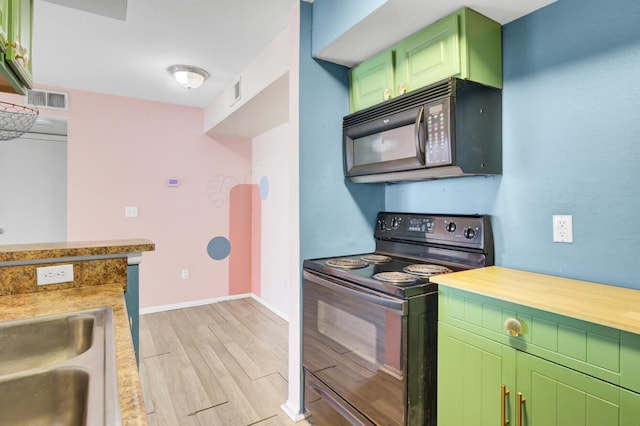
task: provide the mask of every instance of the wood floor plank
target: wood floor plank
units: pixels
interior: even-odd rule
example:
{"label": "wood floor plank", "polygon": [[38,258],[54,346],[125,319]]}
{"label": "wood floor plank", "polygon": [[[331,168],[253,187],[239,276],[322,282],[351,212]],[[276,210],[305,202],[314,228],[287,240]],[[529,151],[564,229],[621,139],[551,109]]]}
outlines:
{"label": "wood floor plank", "polygon": [[216,406],[229,401],[221,388],[198,349],[196,341],[200,340],[205,333],[207,339],[215,339],[215,337],[206,325],[197,325],[194,330],[194,324],[183,310],[178,310],[173,312],[171,319],[171,325],[174,330],[179,341],[196,374],[197,378],[205,392],[212,406]]}
{"label": "wood floor plank", "polygon": [[195,323],[206,324],[206,325],[226,322],[226,319],[221,315],[210,305],[203,305],[182,310],[189,318],[189,319]]}
{"label": "wood floor plank", "polygon": [[152,389],[152,397],[155,409],[153,413],[155,421],[159,425],[175,425],[189,423],[189,419],[183,420],[186,415],[185,411],[182,407],[182,401],[184,393],[182,389],[178,390],[169,378],[173,374],[167,373],[166,365],[172,361],[172,354],[167,354],[148,358],[144,360],[148,370],[156,372],[159,374],[149,374],[146,376],[149,381],[149,388]]}
{"label": "wood floor plank", "polygon": [[[265,335],[264,330],[257,325],[253,308],[249,312],[246,308],[241,315],[235,315],[235,308],[239,306],[250,307],[246,304],[241,306],[236,299],[233,304],[227,302],[214,305],[217,311],[227,318],[227,322],[223,324],[217,324],[210,327],[223,343],[235,342],[249,358],[253,359],[256,366],[264,373],[263,375],[279,372],[286,377],[288,369],[287,365],[288,359],[287,353],[269,337]],[[285,330],[269,330],[283,334],[289,333]],[[257,331],[252,333],[252,329]],[[242,362],[243,358],[238,360]]]}
{"label": "wood floor plank", "polygon": [[288,325],[288,321],[278,315],[259,302],[252,298],[246,298],[247,303],[251,305],[255,308],[266,317],[268,318],[277,325]]}
{"label": "wood floor plank", "polygon": [[[288,324],[255,300],[248,298],[141,316],[140,330],[141,376],[148,421],[151,426],[166,425],[208,426],[212,425],[243,426],[249,425],[268,426],[290,426],[294,424],[279,407],[287,400],[287,372]],[[304,420],[295,425],[309,425]]]}
{"label": "wood floor plank", "polygon": [[197,419],[201,426],[245,426],[238,414],[230,403],[225,403],[207,410],[197,413]]}
{"label": "wood floor plank", "polygon": [[[222,359],[221,355],[228,353],[223,343],[218,340],[213,340],[209,341],[201,341],[197,343],[198,348],[214,376],[220,385],[231,405],[237,412],[238,416],[244,425],[247,425],[261,419],[260,415],[255,411],[252,405]],[[231,366],[231,368],[239,368],[237,367]],[[200,330],[201,334],[204,331]]]}

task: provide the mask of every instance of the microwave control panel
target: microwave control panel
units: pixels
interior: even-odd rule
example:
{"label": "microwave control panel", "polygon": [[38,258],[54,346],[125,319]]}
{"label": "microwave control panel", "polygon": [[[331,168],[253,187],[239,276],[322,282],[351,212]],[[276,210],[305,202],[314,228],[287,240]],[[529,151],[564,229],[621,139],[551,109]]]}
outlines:
{"label": "microwave control panel", "polygon": [[448,98],[424,105],[427,138],[425,144],[425,162],[427,166],[433,166],[448,165],[452,163],[452,148],[450,126],[451,122],[450,107],[450,99]]}

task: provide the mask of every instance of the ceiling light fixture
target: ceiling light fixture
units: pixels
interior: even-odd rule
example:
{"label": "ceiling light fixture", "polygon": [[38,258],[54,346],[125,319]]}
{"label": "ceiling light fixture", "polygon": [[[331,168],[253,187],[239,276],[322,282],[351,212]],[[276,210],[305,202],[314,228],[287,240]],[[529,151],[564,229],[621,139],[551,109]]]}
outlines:
{"label": "ceiling light fixture", "polygon": [[168,68],[168,71],[173,77],[179,85],[187,89],[196,89],[200,87],[209,76],[208,72],[200,68],[187,65],[173,65]]}

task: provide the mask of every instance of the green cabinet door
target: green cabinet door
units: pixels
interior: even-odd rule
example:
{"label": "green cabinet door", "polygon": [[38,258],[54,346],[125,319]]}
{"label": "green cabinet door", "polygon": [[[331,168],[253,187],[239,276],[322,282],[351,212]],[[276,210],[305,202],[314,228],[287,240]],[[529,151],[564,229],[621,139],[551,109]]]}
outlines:
{"label": "green cabinet door", "polygon": [[5,62],[13,72],[21,85],[20,87],[15,87],[17,94],[26,94],[26,89],[33,89],[32,66],[31,56],[32,50],[32,22],[33,0],[9,0],[9,19],[7,31],[8,42],[5,55]]}
{"label": "green cabinet door", "polygon": [[399,94],[420,88],[452,76],[460,75],[460,49],[458,15],[454,14],[440,20],[423,30],[407,38],[396,47],[396,80]]}
{"label": "green cabinet door", "polygon": [[390,49],[377,55],[356,67],[350,71],[350,98],[351,112],[361,110],[380,103],[395,96],[394,87],[394,52]]}
{"label": "green cabinet door", "polygon": [[[514,399],[516,379],[515,374],[516,353],[514,349],[439,321],[438,338],[438,426],[458,426],[463,425],[486,426],[495,426],[500,424],[503,408],[505,418],[515,425]],[[509,394],[503,397],[502,385]]]}
{"label": "green cabinet door", "polygon": [[524,397],[524,401],[521,406],[523,426],[640,426],[640,395],[603,381],[517,350],[517,387]]}

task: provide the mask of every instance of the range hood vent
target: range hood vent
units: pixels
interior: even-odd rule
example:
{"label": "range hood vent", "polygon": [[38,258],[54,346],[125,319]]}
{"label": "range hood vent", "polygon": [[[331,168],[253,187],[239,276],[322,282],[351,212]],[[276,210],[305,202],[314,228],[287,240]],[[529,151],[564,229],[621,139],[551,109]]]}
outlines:
{"label": "range hood vent", "polygon": [[26,105],[62,111],[68,111],[68,94],[64,92],[60,92],[45,90],[28,90],[26,97]]}

